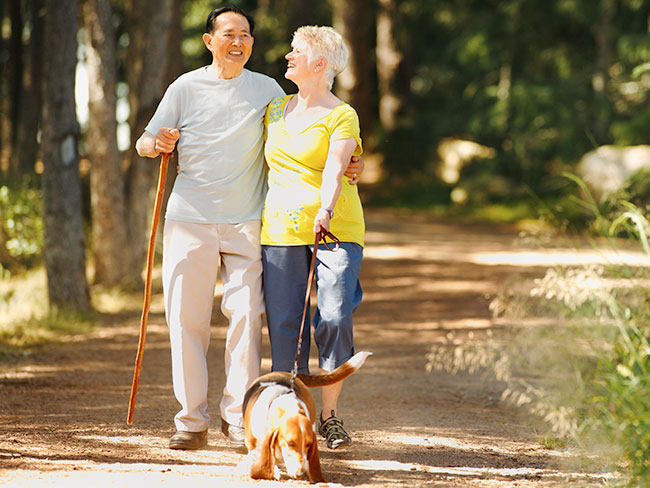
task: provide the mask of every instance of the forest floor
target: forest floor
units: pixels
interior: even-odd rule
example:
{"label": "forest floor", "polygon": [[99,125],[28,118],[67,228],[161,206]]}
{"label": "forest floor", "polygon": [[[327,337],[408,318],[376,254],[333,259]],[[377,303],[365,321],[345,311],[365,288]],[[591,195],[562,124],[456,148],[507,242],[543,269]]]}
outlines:
{"label": "forest floor", "polygon": [[[516,487],[601,486],[614,474],[576,470],[571,450],[545,448],[538,420],[499,401],[504,385],[481,374],[426,372],[427,353],[452,331],[457,339],[500,334],[504,326],[489,313],[489,302],[503,282],[518,273],[541,276],[545,269],[543,262],[522,261],[521,254],[532,250],[516,243],[518,231],[513,228],[453,223],[397,211],[367,210],[367,244],[362,271],[364,299],[355,316],[355,349],[373,352],[363,367],[346,381],[338,410],[355,443],[347,451],[329,451],[320,439],[321,459],[328,486],[377,487]],[[215,297],[211,345],[209,353],[211,426],[207,449],[193,452],[174,451],[167,448],[177,406],[172,390],[169,346],[159,287],[155,286],[134,423],[131,427],[125,422],[139,327],[139,310],[101,315],[101,325],[93,332],[35,350],[10,362],[0,363],[0,487],[75,487],[188,486],[197,487],[308,486],[308,482],[289,480],[252,482],[238,466],[245,454],[230,447],[220,431],[218,405],[223,382],[223,352],[227,325],[219,310],[220,294]],[[270,368],[268,340],[265,334],[263,371]]]}

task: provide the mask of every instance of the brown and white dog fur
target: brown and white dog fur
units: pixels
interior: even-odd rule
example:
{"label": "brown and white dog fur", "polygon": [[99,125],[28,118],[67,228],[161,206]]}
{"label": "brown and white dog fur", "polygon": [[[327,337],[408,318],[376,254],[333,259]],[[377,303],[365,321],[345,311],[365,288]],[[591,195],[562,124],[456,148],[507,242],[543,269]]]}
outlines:
{"label": "brown and white dog fur", "polygon": [[314,400],[308,388],[331,385],[340,382],[360,368],[371,353],[367,352],[359,352],[343,365],[328,373],[316,375],[299,374],[295,380],[294,389],[291,389],[291,374],[284,372],[272,372],[258,378],[247,391],[244,401],[245,443],[248,450],[247,465],[250,465],[250,476],[254,479],[279,479],[280,473],[277,464],[283,461],[288,475],[293,478],[299,478],[307,474],[312,483],[324,481],[321,467],[316,434],[316,409]]}

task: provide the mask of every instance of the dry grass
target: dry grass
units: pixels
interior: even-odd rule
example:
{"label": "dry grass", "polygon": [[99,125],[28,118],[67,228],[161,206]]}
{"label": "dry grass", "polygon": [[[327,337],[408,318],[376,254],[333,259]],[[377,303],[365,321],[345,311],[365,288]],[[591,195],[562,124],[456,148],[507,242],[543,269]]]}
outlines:
{"label": "dry grass", "polygon": [[46,270],[41,267],[25,273],[0,280],[0,350],[21,350],[45,343],[59,341],[71,336],[89,332],[96,327],[99,316],[103,314],[116,314],[128,311],[137,311],[141,306],[143,293],[113,289],[106,290],[95,287],[91,289],[92,301],[95,312],[83,314],[74,313],[50,312],[48,305]]}

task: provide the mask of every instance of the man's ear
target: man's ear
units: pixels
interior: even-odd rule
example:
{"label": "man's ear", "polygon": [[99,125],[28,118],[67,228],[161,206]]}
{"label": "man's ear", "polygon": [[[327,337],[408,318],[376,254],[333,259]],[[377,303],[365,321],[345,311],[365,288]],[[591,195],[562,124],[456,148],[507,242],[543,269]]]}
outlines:
{"label": "man's ear", "polygon": [[207,49],[211,52],[210,45],[212,37],[212,35],[207,33],[204,33],[202,37],[204,43]]}

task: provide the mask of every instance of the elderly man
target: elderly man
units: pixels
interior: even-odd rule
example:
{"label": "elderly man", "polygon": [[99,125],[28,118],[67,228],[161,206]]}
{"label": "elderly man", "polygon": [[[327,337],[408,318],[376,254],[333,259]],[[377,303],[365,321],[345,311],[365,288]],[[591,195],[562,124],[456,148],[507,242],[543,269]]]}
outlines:
{"label": "elderly man", "polygon": [[[163,243],[163,286],[166,317],[170,332],[174,393],[182,408],[175,416],[176,433],[170,438],[171,449],[199,449],[207,446],[207,432],[210,420],[207,410],[208,371],[206,357],[210,336],[210,326],[215,284],[220,270],[223,284],[222,311],[229,322],[225,348],[225,367],[226,381],[220,405],[222,430],[233,446],[244,446],[242,403],[247,387],[260,375],[262,317],[264,310],[260,237],[260,218],[266,186],[263,153],[263,120],[267,104],[275,97],[285,93],[273,78],[244,69],[252,51],[254,20],[238,7],[227,6],[213,10],[208,16],[203,40],[213,59],[211,64],[182,75],[169,86],[154,115],[135,145],[139,155],[153,158],[178,148],[179,172],[167,207]],[[352,163],[347,174],[360,174],[364,166],[360,163]]]}

